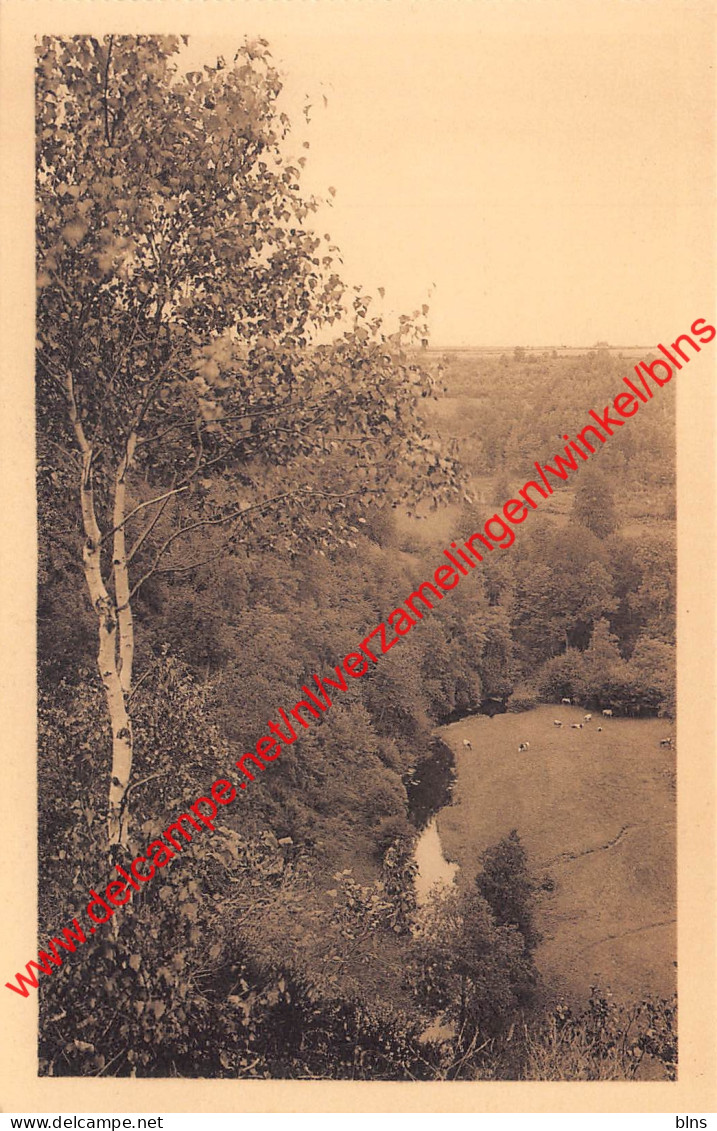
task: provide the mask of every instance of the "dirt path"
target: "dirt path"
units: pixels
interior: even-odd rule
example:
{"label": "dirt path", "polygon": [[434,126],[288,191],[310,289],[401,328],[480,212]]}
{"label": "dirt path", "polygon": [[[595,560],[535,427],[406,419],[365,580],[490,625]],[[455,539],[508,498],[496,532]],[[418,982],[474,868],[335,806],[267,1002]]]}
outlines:
{"label": "dirt path", "polygon": [[549,860],[540,863],[540,867],[548,867],[564,860],[572,860],[577,859],[582,856],[591,855],[592,853],[605,851],[618,845],[626,834],[633,828],[638,827],[634,825],[624,825],[616,836],[604,843],[594,847],[582,849],[574,852],[564,852]]}

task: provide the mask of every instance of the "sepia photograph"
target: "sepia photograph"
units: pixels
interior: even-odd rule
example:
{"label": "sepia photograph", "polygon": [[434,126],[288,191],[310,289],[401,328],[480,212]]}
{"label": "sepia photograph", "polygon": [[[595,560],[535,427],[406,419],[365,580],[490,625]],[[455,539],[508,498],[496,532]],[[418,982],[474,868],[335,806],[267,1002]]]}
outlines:
{"label": "sepia photograph", "polygon": [[[714,888],[713,551],[713,423],[717,312],[714,301],[714,6],[666,2],[328,3],[96,4],[88,0],[25,29],[21,64],[32,83],[33,163],[10,191],[35,214],[17,280],[32,266],[37,297],[25,309],[29,372],[11,371],[25,398],[5,431],[25,445],[29,499],[12,565],[33,602],[22,630],[31,707],[9,681],[9,710],[27,726],[27,757],[11,773],[29,821],[16,838],[35,873],[13,889],[32,929],[3,942],[5,1007],[34,1025],[33,1073],[51,1111],[92,1109],[89,1085],[200,1082],[306,1082],[474,1084],[455,1110],[482,1111],[485,1084],[678,1085],[715,1039],[682,1041],[683,956],[689,967],[689,1009],[701,998],[693,953],[678,932]],[[688,930],[707,953],[714,919],[703,902],[703,923]],[[714,1005],[714,956],[706,962],[702,1001]],[[9,584],[4,625],[19,610]],[[216,1111],[245,1110],[237,1092]]]}

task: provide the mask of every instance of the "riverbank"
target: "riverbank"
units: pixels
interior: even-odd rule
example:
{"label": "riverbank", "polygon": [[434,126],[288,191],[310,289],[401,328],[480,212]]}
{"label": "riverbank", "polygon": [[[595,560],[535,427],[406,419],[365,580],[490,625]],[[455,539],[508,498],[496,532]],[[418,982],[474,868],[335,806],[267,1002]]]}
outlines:
{"label": "riverbank", "polygon": [[[519,714],[468,717],[437,732],[455,753],[456,776],[452,805],[439,812],[437,826],[444,855],[460,867],[459,882],[472,882],[482,851],[517,827],[535,873],[553,878],[554,890],[540,892],[539,923],[544,939],[535,957],[547,983],[560,995],[575,1001],[587,998],[592,983],[611,988],[616,997],[635,1000],[646,994],[671,995],[676,987],[676,937],[674,752],[660,748],[659,741],[673,730],[669,720],[594,719],[580,731],[568,724],[582,720],[582,709],[549,705]],[[530,742],[529,751],[518,753],[520,742]],[[554,727],[554,718],[563,719],[564,727]],[[462,746],[467,738],[473,749]]]}

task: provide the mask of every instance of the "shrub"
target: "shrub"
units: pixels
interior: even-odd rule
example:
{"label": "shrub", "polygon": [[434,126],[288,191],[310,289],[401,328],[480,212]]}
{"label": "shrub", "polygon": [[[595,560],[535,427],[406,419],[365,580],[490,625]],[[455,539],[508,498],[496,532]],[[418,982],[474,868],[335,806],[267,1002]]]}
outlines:
{"label": "shrub", "polygon": [[538,696],[534,693],[525,693],[521,694],[516,692],[509,697],[507,704],[507,712],[512,713],[518,713],[531,710],[538,705]]}
{"label": "shrub", "polygon": [[376,857],[382,861],[387,850],[397,841],[412,845],[416,837],[416,829],[402,813],[392,816],[384,817],[379,821],[373,834],[376,846],[375,853]]}
{"label": "shrub", "polygon": [[465,1054],[474,1049],[477,1036],[485,1037],[496,1036],[505,1031],[532,1002],[537,982],[537,972],[517,928],[498,926],[487,901],[475,891],[460,893],[449,890],[440,894],[425,907],[419,916],[408,973],[409,983],[419,1002],[433,1013],[441,1012],[446,1022],[455,1024],[457,1032],[456,1044]]}
{"label": "shrub", "polygon": [[556,702],[565,696],[578,701],[583,701],[586,691],[585,661],[583,653],[576,649],[568,649],[564,654],[548,659],[539,671],[537,681],[537,691],[541,700],[548,702]]}
{"label": "shrub", "polygon": [[677,1067],[676,1000],[646,998],[631,1007],[616,1005],[609,994],[594,987],[585,1009],[576,1014],[564,1005],[558,1005],[546,1019],[524,1030],[521,1078],[528,1080],[624,1080],[639,1079],[645,1058],[659,1064],[666,1079],[675,1080]]}
{"label": "shrub", "polygon": [[490,907],[498,925],[516,927],[522,935],[526,949],[531,952],[541,939],[534,922],[534,908],[536,885],[528,870],[526,854],[515,828],[496,845],[486,850],[482,857],[482,871],[475,877],[476,888]]}

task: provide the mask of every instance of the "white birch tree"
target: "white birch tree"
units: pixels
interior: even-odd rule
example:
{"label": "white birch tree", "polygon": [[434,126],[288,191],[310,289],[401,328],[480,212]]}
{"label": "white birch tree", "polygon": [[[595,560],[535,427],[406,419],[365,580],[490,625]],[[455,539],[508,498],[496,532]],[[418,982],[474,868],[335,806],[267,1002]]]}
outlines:
{"label": "white birch tree", "polygon": [[[285,158],[289,123],[277,106],[281,85],[264,40],[246,43],[232,61],[182,76],[175,65],[180,39],[155,37],[45,39],[38,51],[37,90],[38,305],[37,316],[38,455],[74,493],[85,582],[97,625],[97,661],[113,740],[107,799],[108,846],[127,845],[133,754],[131,700],[135,686],[133,601],[155,572],[194,569],[183,548],[216,527],[226,532],[218,550],[238,539],[279,540],[288,548],[306,538],[338,540],[349,515],[391,493],[409,504],[422,494],[453,488],[455,465],[427,435],[416,408],[432,392],[432,379],[405,344],[427,308],[390,337],[368,313],[369,297],[345,288],[335,268],[336,250],[306,226],[318,203],[302,197],[298,183],[302,161]],[[317,345],[316,330],[332,324],[339,328],[332,345]]]}

